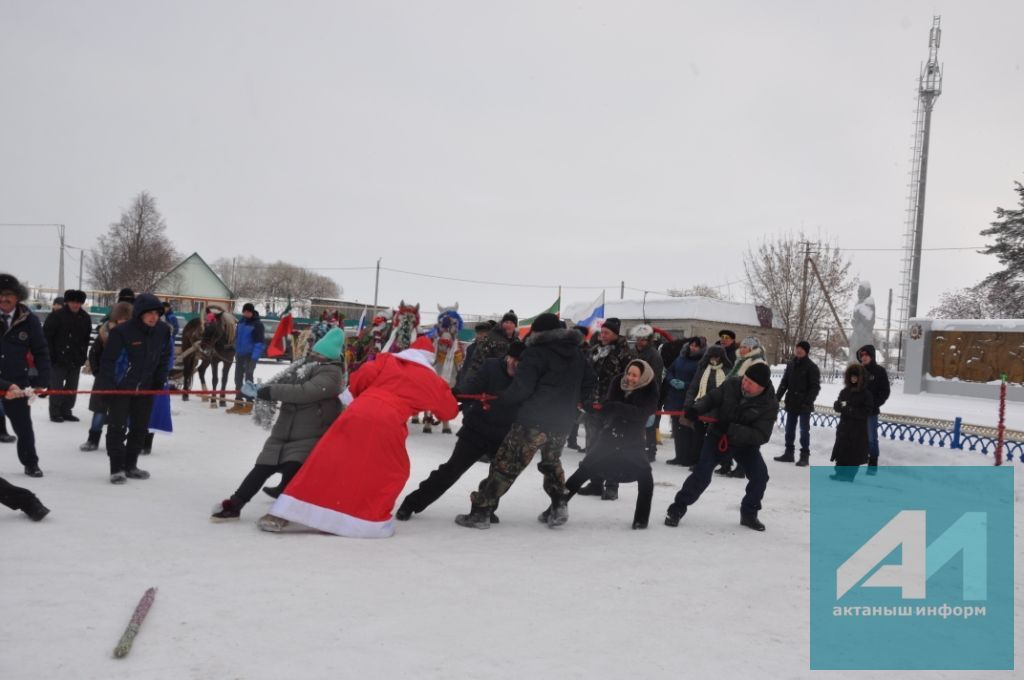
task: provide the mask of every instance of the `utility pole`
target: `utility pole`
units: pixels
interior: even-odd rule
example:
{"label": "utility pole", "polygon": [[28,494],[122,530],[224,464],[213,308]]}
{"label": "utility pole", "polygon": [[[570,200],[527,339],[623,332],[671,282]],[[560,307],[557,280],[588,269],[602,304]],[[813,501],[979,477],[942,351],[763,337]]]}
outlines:
{"label": "utility pole", "polygon": [[886,367],[891,369],[891,364],[890,349],[891,345],[890,340],[892,307],[893,301],[893,290],[891,287],[888,292],[888,296],[887,315],[885,343],[886,357]]}
{"label": "utility pole", "polygon": [[806,337],[806,319],[808,296],[808,271],[811,261],[810,256],[811,250],[811,245],[810,241],[803,241],[804,249],[804,255],[799,317],[796,333],[797,337],[793,339],[795,342]]}
{"label": "utility pole", "polygon": [[377,312],[378,298],[379,287],[380,267],[382,258],[379,257],[376,264],[375,286],[374,295],[374,300],[373,304],[374,308],[374,314],[378,313]]}
{"label": "utility pole", "polygon": [[845,345],[849,345],[849,340],[836,309],[826,288],[816,264],[816,263],[809,259],[812,270],[821,289],[824,297],[831,311],[839,329],[839,332]]}
{"label": "utility pole", "polygon": [[65,289],[64,266],[65,240],[65,225],[61,224],[57,225],[60,243],[59,265],[58,280],[58,289],[62,295]]}
{"label": "utility pole", "polygon": [[624,281],[622,281],[620,285],[620,300],[624,299]]}

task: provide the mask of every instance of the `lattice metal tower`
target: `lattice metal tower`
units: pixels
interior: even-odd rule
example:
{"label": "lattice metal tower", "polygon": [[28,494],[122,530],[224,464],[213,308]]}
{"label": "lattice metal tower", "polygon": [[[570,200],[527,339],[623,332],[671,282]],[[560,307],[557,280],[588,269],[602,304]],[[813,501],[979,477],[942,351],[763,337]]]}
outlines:
{"label": "lattice metal tower", "polygon": [[934,16],[929,38],[929,58],[920,70],[914,138],[913,139],[908,201],[906,216],[904,251],[902,262],[902,280],[899,299],[899,329],[905,331],[910,318],[917,315],[927,173],[931,117],[936,98],[941,94],[942,82],[942,67],[937,60],[941,37],[940,16]]}

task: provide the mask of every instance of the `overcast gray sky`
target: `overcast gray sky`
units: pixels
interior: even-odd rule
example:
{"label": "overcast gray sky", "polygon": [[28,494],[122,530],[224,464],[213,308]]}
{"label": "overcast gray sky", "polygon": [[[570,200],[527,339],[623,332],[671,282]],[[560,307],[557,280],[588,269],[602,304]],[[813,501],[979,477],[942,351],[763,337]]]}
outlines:
{"label": "overcast gray sky", "polygon": [[[598,292],[572,286],[605,286],[617,297],[619,283],[652,290],[743,281],[742,252],[763,237],[801,228],[835,238],[843,248],[901,248],[917,78],[933,14],[942,14],[945,82],[934,116],[924,247],[975,246],[995,207],[1014,205],[1013,180],[1024,180],[1024,70],[1024,2],[504,2],[28,2],[0,1],[0,222],[64,222],[69,244],[89,247],[143,188],[156,196],[177,249],[212,259],[242,255],[284,259],[310,267],[385,267],[461,278],[565,287],[564,303],[592,299]],[[490,313],[513,307],[527,317],[554,301],[556,288],[518,288],[448,282],[385,271],[381,279],[381,302],[459,303],[465,313]],[[34,283],[56,285],[57,237],[53,229],[2,228],[2,268]],[[997,266],[992,257],[955,251],[925,253],[920,310],[927,311],[944,289],[972,284]],[[872,281],[882,316],[887,288],[898,288],[901,252],[850,252],[856,272]],[[373,299],[373,271],[331,271],[350,299]],[[77,260],[69,256],[67,284],[77,284]],[[732,283],[733,297],[743,299],[742,284]]]}

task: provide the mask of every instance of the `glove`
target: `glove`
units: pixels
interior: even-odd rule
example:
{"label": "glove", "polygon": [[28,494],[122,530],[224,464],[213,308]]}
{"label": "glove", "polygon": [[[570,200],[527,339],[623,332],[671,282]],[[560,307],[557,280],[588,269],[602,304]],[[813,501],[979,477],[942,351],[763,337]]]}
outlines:
{"label": "glove", "polygon": [[271,393],[271,389],[269,385],[265,386],[260,386],[256,391],[256,398],[261,400],[270,401],[272,400]]}
{"label": "glove", "polygon": [[649,428],[653,426],[655,423],[655,415],[653,414],[648,417],[648,418],[645,423],[645,428]]}
{"label": "glove", "polygon": [[243,396],[250,398],[256,398],[258,394],[258,387],[253,383],[248,381],[243,384],[240,390]]}
{"label": "glove", "polygon": [[351,392],[346,388],[342,393],[339,398],[343,406],[347,407],[349,405],[354,401],[354,397]]}
{"label": "glove", "polygon": [[845,402],[843,402],[839,400],[835,401],[833,405],[833,409],[838,412],[842,412],[844,405],[845,407]]}
{"label": "glove", "polygon": [[685,389],[685,382],[676,378],[674,378],[669,381],[670,386],[675,389],[680,390]]}

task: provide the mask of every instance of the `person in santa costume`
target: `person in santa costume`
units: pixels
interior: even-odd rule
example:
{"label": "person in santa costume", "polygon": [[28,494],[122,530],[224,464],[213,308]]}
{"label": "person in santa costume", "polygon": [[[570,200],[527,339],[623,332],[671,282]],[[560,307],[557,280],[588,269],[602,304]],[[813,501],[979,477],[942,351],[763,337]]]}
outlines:
{"label": "person in santa costume", "polygon": [[409,478],[410,464],[405,444],[408,433],[406,422],[417,412],[430,411],[443,421],[453,419],[458,413],[458,406],[449,386],[433,369],[433,342],[422,336],[406,350],[394,354],[382,352],[374,361],[366,363],[351,375],[349,389],[353,400],[318,443],[303,466],[258,524],[265,531],[281,531],[291,522],[341,536],[363,538],[390,537],[394,532],[394,520],[391,514],[396,500]]}

